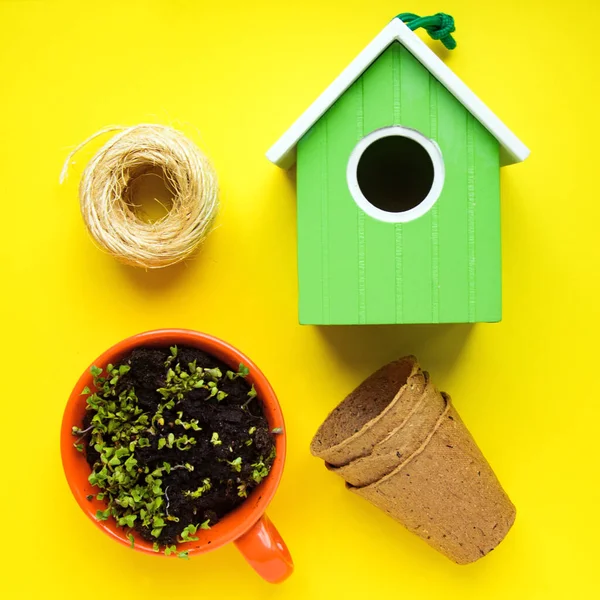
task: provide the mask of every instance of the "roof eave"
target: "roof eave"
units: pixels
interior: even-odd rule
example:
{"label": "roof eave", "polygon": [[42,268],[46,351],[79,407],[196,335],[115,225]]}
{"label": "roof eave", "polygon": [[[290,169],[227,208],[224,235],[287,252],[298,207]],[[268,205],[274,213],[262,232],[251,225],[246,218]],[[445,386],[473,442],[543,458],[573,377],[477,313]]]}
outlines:
{"label": "roof eave", "polygon": [[399,19],[394,19],[377,35],[307,109],[268,151],[266,155],[269,161],[286,170],[294,165],[296,160],[296,145],[308,131],[335,102],[364,72],[393,41],[398,41],[464,105],[499,142],[501,167],[524,161],[529,156],[529,150],[516,136],[458,77],[426,44]]}

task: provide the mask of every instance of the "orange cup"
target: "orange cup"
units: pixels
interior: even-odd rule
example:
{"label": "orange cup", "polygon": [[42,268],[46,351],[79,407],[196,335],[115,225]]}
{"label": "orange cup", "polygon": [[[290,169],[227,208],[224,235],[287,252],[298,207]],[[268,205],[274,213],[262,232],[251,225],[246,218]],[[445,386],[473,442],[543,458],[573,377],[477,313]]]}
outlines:
{"label": "orange cup", "polygon": [[[264,375],[249,358],[225,342],[206,334],[188,330],[174,329],[164,329],[144,333],[125,339],[105,352],[92,363],[103,368],[109,363],[116,364],[136,347],[184,345],[198,348],[221,360],[236,371],[241,362],[249,368],[248,382],[254,385],[270,427],[282,429],[282,433],[275,436],[276,454],[270,473],[249,495],[244,502],[207,531],[199,530],[199,540],[178,545],[179,550],[189,550],[189,556],[200,554],[220,547],[230,542],[234,543],[251,566],[268,582],[275,583],[285,580],[293,571],[293,564],[289,551],[278,532],[265,513],[267,507],[274,495],[279,484],[284,466],[286,449],[286,433],[281,409],[274,391]],[[81,425],[86,411],[86,398],[80,394],[84,387],[94,388],[91,374],[88,368],[77,382],[66,405],[61,428],[61,457],[66,478],[75,499],[83,511],[101,530],[120,543],[130,546],[125,530],[117,526],[114,519],[100,521],[95,518],[96,511],[106,509],[105,503],[94,498],[90,501],[86,497],[99,491],[87,481],[91,471],[84,456],[75,449],[71,429],[73,425]],[[152,544],[140,537],[136,532],[132,532],[134,536],[134,550],[158,556],[165,556],[152,550]]]}

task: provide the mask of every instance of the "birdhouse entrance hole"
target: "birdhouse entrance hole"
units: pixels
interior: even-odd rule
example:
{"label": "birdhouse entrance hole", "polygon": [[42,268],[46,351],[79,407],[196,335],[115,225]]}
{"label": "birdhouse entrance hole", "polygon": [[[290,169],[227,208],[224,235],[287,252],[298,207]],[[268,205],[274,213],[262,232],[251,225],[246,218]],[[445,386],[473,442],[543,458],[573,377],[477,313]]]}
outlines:
{"label": "birdhouse entrance hole", "polygon": [[433,164],[427,152],[418,142],[404,136],[390,136],[378,139],[365,149],[358,163],[357,180],[362,193],[375,207],[388,212],[405,212],[415,207],[423,201],[430,191],[433,181]]}
{"label": "birdhouse entrance hole", "polygon": [[366,136],[357,144],[350,156],[347,172],[348,185],[353,198],[362,210],[378,220],[389,222],[407,222],[425,214],[433,205],[441,193],[444,177],[444,165],[440,149],[434,142],[415,130],[397,126],[377,130]]}

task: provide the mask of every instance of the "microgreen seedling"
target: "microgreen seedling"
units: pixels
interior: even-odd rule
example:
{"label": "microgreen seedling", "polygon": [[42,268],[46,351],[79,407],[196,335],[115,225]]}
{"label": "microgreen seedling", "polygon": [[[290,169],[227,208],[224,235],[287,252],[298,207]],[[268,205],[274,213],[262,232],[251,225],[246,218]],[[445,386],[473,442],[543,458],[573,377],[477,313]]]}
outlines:
{"label": "microgreen seedling", "polygon": [[180,536],[182,541],[185,542],[196,541],[200,538],[194,536],[200,526],[198,526],[191,524],[186,527],[182,531]]}
{"label": "microgreen seedling", "polygon": [[218,368],[215,368],[211,369],[204,369],[204,373],[211,377],[214,381],[217,381],[223,377],[222,373],[220,369]]}
{"label": "microgreen seedling", "polygon": [[[252,415],[246,406],[258,395],[249,382],[239,381],[233,386],[228,382],[246,379],[250,370],[241,363],[236,373],[229,369],[225,373],[201,352],[195,357],[192,349],[173,346],[166,351],[152,352],[151,358],[136,362],[132,356],[114,364],[90,367],[93,383],[81,390],[86,411],[85,419],[73,427],[74,451],[80,451],[91,466],[88,482],[97,489],[86,498],[104,503],[104,508],[95,513],[99,521],[114,520],[134,549],[136,531],[145,539],[154,538],[153,551],[188,559],[188,551],[181,551],[177,544],[198,541],[198,531],[210,529],[211,523],[236,506],[269,474],[274,454],[265,443],[268,426],[258,403]],[[222,510],[223,492],[232,486],[238,492],[228,496],[230,505]],[[147,370],[151,367],[157,370],[156,389],[148,389],[147,381],[153,379]],[[280,433],[282,429],[276,428],[271,433]],[[141,363],[143,373],[136,371]]]}
{"label": "microgreen seedling", "polygon": [[247,400],[242,406],[243,409],[246,409],[253,399],[257,397],[257,393],[255,388],[253,384],[250,390],[247,394],[248,399]]}
{"label": "microgreen seedling", "polygon": [[210,490],[212,486],[211,485],[210,479],[206,478],[203,481],[203,485],[199,486],[196,490],[192,491],[184,491],[183,494],[185,496],[196,499],[201,497],[202,495]]}
{"label": "microgreen seedling", "polygon": [[249,369],[242,363],[239,364],[238,372],[234,373],[233,371],[229,370],[226,372],[226,377],[231,380],[233,380],[239,378],[239,377],[244,378],[248,376],[249,374]]}
{"label": "microgreen seedling", "polygon": [[165,367],[170,367],[170,366],[175,359],[176,359],[178,352],[177,346],[174,346],[170,348],[170,355],[165,362]]}
{"label": "microgreen seedling", "polygon": [[232,469],[236,472],[241,472],[242,458],[238,457],[232,461],[226,461],[227,463],[231,465]]}
{"label": "microgreen seedling", "polygon": [[261,482],[263,478],[267,476],[269,472],[269,468],[265,465],[262,456],[259,461],[251,465],[253,469],[252,474],[251,473],[252,478],[257,484]]}

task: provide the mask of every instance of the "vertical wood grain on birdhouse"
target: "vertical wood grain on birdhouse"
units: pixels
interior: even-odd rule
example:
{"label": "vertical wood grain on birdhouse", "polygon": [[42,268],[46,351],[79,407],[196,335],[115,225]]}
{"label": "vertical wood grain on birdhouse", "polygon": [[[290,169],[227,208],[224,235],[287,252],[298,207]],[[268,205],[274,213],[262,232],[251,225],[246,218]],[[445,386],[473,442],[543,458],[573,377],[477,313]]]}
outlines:
{"label": "vertical wood grain on birdhouse", "polygon": [[[492,135],[399,43],[394,42],[335,103],[300,141],[297,149],[300,322],[316,324],[409,323],[496,321],[501,318],[501,295],[499,145]],[[445,163],[445,180],[441,195],[430,211],[416,220],[405,223],[380,222],[361,211],[350,194],[346,178],[348,157],[359,140],[372,131],[390,125],[400,125],[416,129],[438,143]]]}

